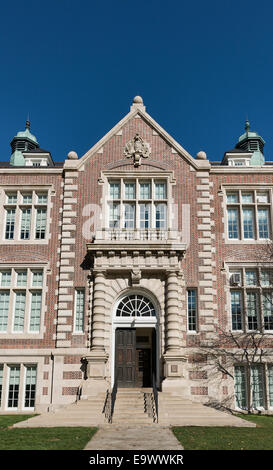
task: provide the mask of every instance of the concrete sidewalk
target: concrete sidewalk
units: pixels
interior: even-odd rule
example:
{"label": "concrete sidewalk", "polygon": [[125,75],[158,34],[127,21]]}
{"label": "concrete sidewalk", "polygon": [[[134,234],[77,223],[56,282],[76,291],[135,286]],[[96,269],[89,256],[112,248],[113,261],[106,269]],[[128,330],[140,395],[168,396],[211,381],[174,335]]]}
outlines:
{"label": "concrete sidewalk", "polygon": [[183,448],[169,428],[170,427],[156,425],[140,426],[131,426],[121,425],[117,426],[113,425],[107,425],[101,426],[90,442],[86,445],[85,450],[183,450]]}

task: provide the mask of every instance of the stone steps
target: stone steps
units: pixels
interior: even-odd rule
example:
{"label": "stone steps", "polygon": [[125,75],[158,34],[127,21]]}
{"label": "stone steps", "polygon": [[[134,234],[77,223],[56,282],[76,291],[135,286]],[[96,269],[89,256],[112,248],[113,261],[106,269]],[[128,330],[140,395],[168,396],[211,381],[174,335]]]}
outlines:
{"label": "stone steps", "polygon": [[130,425],[135,424],[143,425],[152,424],[153,422],[151,417],[149,417],[148,413],[145,413],[144,404],[144,393],[139,390],[118,390],[115,403],[113,416],[112,421],[113,424],[126,424]]}
{"label": "stone steps", "polygon": [[[255,427],[255,424],[236,417],[230,414],[205,406],[200,403],[196,403],[177,395],[163,392],[158,392],[158,425],[165,426],[175,425],[180,426],[228,426]],[[77,402],[63,407],[58,410],[42,414],[33,418],[15,424],[14,427],[33,427],[88,426],[101,426],[106,424],[105,415],[102,413],[105,400],[105,396],[101,394],[86,400],[81,400]],[[113,425],[131,426],[149,426],[154,425],[153,420],[145,411],[144,400],[144,393],[138,390],[130,391],[118,390],[114,410],[112,421]]]}
{"label": "stone steps", "polygon": [[200,403],[192,402],[181,397],[159,391],[158,396],[158,424],[165,425],[196,426],[232,426],[253,427],[253,424],[236,417],[228,413],[213,409]]}

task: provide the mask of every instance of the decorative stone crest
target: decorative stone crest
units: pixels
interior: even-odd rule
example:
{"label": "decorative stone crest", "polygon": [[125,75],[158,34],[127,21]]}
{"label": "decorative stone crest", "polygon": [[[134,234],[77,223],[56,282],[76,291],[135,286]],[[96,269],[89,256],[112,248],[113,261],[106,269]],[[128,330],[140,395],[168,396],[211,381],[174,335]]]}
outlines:
{"label": "decorative stone crest", "polygon": [[134,138],[129,141],[126,145],[124,151],[124,155],[128,158],[133,158],[134,160],[134,166],[136,167],[140,166],[141,162],[141,158],[148,158],[151,152],[150,145],[147,143],[143,141],[139,134],[136,134]]}
{"label": "decorative stone crest", "polygon": [[131,273],[131,279],[132,285],[136,285],[140,283],[141,277],[141,271],[137,269],[136,270],[132,270]]}

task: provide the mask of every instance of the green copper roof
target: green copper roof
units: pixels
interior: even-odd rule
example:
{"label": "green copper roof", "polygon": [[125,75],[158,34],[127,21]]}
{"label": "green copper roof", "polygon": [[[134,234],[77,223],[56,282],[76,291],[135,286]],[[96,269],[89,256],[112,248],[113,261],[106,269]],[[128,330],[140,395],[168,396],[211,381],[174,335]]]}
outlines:
{"label": "green copper roof", "polygon": [[240,142],[248,138],[256,138],[261,139],[261,140],[264,144],[265,142],[260,135],[256,132],[252,132],[248,129],[250,129],[250,124],[248,120],[248,118],[245,123],[245,130],[246,132],[239,137],[238,142]]}
{"label": "green copper roof", "polygon": [[34,135],[30,133],[30,122],[28,121],[26,121],[26,126],[24,131],[19,131],[16,136],[17,137],[23,138],[27,138],[37,143],[37,139]]}

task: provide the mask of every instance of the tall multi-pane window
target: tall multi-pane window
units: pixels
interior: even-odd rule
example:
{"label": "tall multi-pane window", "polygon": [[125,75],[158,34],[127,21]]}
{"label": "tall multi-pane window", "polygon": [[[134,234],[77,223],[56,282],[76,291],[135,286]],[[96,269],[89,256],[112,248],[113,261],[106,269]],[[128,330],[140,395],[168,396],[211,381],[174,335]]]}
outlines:
{"label": "tall multi-pane window", "polygon": [[37,369],[36,365],[29,365],[25,367],[25,381],[24,402],[24,407],[27,408],[34,408],[35,404],[36,384],[37,373]]}
{"label": "tall multi-pane window", "polygon": [[151,204],[149,203],[141,203],[140,205],[139,203],[140,215],[140,228],[143,229],[147,229],[151,227]]}
{"label": "tall multi-pane window", "polygon": [[47,219],[47,212],[48,196],[47,192],[41,192],[32,191],[26,192],[19,190],[13,193],[9,192],[6,193],[6,198],[4,207],[5,211],[5,221],[4,240],[42,240],[46,239]]}
{"label": "tall multi-pane window", "polygon": [[8,408],[13,408],[17,409],[18,407],[19,396],[20,374],[20,367],[19,365],[9,366],[9,376],[8,397]]}
{"label": "tall multi-pane window", "polygon": [[35,407],[36,390],[37,382],[37,364],[11,363],[13,364],[0,364],[0,409],[3,410],[13,411],[29,409],[34,409]]}
{"label": "tall multi-pane window", "polygon": [[257,330],[266,332],[273,329],[273,270],[269,268],[242,268],[230,271],[230,297],[232,328],[233,330],[252,331]]}
{"label": "tall multi-pane window", "polygon": [[43,269],[20,268],[0,269],[0,333],[18,334],[27,333],[38,334],[41,330],[42,303],[43,299],[42,293],[43,285]]}
{"label": "tall multi-pane window", "polygon": [[31,214],[31,209],[22,209],[21,212],[21,227],[20,236],[21,240],[28,240],[30,236],[30,232]]}
{"label": "tall multi-pane window", "polygon": [[14,314],[14,318],[13,331],[16,332],[23,332],[24,330],[25,315],[25,311],[26,293],[24,292],[15,292],[15,301]]}
{"label": "tall multi-pane window", "polygon": [[135,204],[125,203],[124,206],[124,228],[133,229],[134,229],[135,225]]}
{"label": "tall multi-pane window", "polygon": [[231,297],[231,305],[232,325],[232,329],[235,330],[241,330],[242,328],[242,306],[241,293],[242,292],[238,291],[233,290],[235,291],[231,291],[230,295]]}
{"label": "tall multi-pane window", "polygon": [[247,391],[246,372],[246,368],[243,366],[235,366],[234,376],[235,396],[236,405],[238,408],[245,409],[247,408]]}
{"label": "tall multi-pane window", "polygon": [[84,332],[84,310],[85,294],[84,289],[76,289],[75,292],[75,302],[74,323],[74,331],[78,333],[80,333]]}
{"label": "tall multi-pane window", "polygon": [[187,313],[188,331],[197,331],[197,290],[195,289],[188,289],[187,292]]}
{"label": "tall multi-pane window", "polygon": [[132,230],[137,229],[149,229],[166,230],[168,226],[167,197],[167,185],[166,181],[154,179],[143,180],[138,178],[134,181],[122,180],[109,182],[108,197],[108,228],[115,228]]}
{"label": "tall multi-pane window", "polygon": [[227,190],[226,194],[227,216],[227,231],[228,239],[233,240],[263,240],[271,238],[271,231],[270,227],[271,211],[270,195],[269,191],[263,191],[257,190],[245,191],[241,190],[231,191]]}
{"label": "tall multi-pane window", "polygon": [[5,332],[7,331],[8,323],[9,307],[10,295],[9,291],[0,291],[0,332]]}
{"label": "tall multi-pane window", "polygon": [[246,304],[247,308],[248,328],[250,330],[254,330],[258,329],[258,302],[257,293],[255,292],[246,292]]}
{"label": "tall multi-pane window", "polygon": [[234,386],[236,407],[242,409],[246,409],[250,408],[256,410],[267,409],[273,407],[273,364],[257,363],[253,363],[251,364],[246,364],[236,365],[234,368]]}
{"label": "tall multi-pane window", "polygon": [[238,211],[235,207],[235,209],[230,209],[229,207],[228,212],[228,237],[231,239],[238,239],[239,237],[239,224]]}
{"label": "tall multi-pane window", "polygon": [[40,208],[36,209],[36,219],[35,234],[35,238],[38,239],[45,239],[46,231],[47,210],[46,208],[45,208]]}
{"label": "tall multi-pane window", "polygon": [[162,203],[157,203],[155,204],[156,214],[156,228],[161,229],[166,229],[167,219],[167,213],[166,215],[167,209],[166,204]]}
{"label": "tall multi-pane window", "polygon": [[5,235],[5,239],[8,240],[13,240],[14,238],[15,225],[15,221],[16,209],[6,209],[6,216]]}
{"label": "tall multi-pane window", "polygon": [[253,239],[255,235],[254,230],[254,216],[253,209],[244,209],[242,210],[243,220],[243,235],[245,239]]}
{"label": "tall multi-pane window", "polygon": [[273,330],[273,296],[271,291],[264,291],[263,295],[262,296],[262,303],[264,319],[264,329],[267,330]]}
{"label": "tall multi-pane window", "polygon": [[30,316],[29,331],[32,332],[39,332],[40,330],[41,313],[42,301],[42,295],[41,291],[31,292],[31,305]]}
{"label": "tall multi-pane window", "polygon": [[264,383],[263,370],[263,366],[259,364],[257,366],[256,364],[251,366],[251,378],[252,398],[253,406],[255,409],[264,407],[265,405],[264,394]]}
{"label": "tall multi-pane window", "polygon": [[112,228],[119,228],[120,226],[120,204],[118,203],[110,203],[109,206],[109,227]]}

